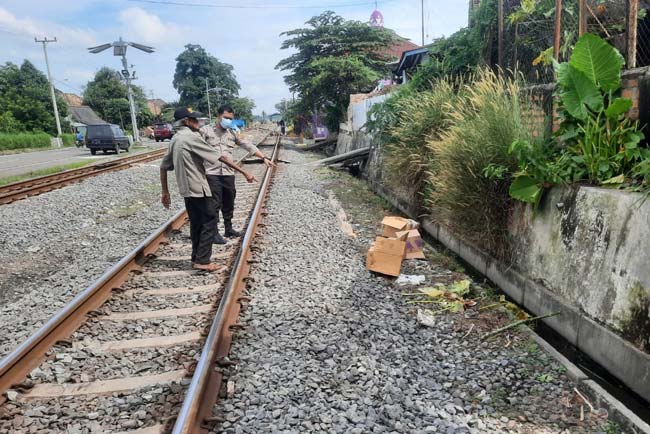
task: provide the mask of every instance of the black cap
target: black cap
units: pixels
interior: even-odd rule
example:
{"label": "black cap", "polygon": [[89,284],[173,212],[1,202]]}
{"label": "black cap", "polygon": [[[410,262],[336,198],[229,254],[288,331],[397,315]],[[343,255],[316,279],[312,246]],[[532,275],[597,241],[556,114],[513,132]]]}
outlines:
{"label": "black cap", "polygon": [[180,107],[175,110],[174,115],[174,119],[177,121],[187,118],[192,118],[196,119],[204,116],[201,112],[192,111],[192,109],[187,107]]}

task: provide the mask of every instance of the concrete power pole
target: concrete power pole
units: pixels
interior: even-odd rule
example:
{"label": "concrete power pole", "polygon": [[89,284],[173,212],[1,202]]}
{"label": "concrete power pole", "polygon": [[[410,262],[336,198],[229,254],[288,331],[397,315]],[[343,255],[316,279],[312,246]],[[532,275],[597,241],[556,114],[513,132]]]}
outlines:
{"label": "concrete power pole", "polygon": [[140,139],[137,125],[136,110],[133,96],[133,92],[131,83],[135,78],[135,73],[130,73],[126,57],[127,46],[131,46],[147,53],[153,53],[155,49],[138,43],[123,41],[120,36],[119,40],[112,43],[107,43],[94,47],[88,48],[88,51],[94,55],[112,47],[114,56],[120,56],[122,60],[123,69],[121,73],[127,84],[127,92],[130,108],[133,131],[133,139],[136,143]]}
{"label": "concrete power pole", "polygon": [[210,124],[212,122],[211,115],[211,108],[209,94],[209,88],[208,79],[206,76],[205,80],[206,86],[206,93],[208,108],[208,114]]}
{"label": "concrete power pole", "polygon": [[125,55],[123,55],[122,58],[123,69],[122,74],[126,82],[127,86],[127,94],[130,107],[130,111],[132,126],[134,143],[140,141],[138,128],[137,123],[136,109],[133,96],[133,92],[131,82],[135,77],[129,72],[127,60]]}
{"label": "concrete power pole", "polygon": [[55,118],[56,122],[57,132],[57,137],[61,137],[62,134],[58,109],[55,92],[53,84],[47,51],[47,43],[57,42],[57,38],[49,39],[45,37],[41,40],[35,38],[35,43],[42,43],[46,64],[48,79],[50,86],[51,95]]}

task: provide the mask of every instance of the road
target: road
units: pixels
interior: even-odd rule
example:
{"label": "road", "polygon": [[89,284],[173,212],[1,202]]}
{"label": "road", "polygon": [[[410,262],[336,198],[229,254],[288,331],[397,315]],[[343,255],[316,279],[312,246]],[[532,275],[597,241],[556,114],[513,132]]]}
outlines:
{"label": "road", "polygon": [[[0,155],[0,178],[4,177],[20,175],[35,171],[82,161],[96,161],[112,159],[117,157],[116,154],[101,154],[94,156],[91,155],[89,150],[85,148],[70,147],[69,148],[4,155]],[[160,143],[156,143],[152,141],[148,141],[143,144],[149,148],[154,148],[162,146],[167,146],[168,142]],[[124,156],[127,154],[123,152],[119,156]]]}

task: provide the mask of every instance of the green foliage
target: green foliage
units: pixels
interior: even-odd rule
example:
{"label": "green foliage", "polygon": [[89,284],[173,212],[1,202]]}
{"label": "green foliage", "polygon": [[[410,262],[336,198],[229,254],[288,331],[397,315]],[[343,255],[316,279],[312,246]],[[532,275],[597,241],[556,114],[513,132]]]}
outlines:
{"label": "green foliage", "polygon": [[210,88],[219,88],[221,89],[209,92],[210,103],[213,109],[224,104],[231,105],[237,111],[237,115],[248,120],[252,119],[253,101],[247,98],[237,98],[240,87],[235,75],[233,66],[218,60],[199,45],[189,43],[176,59],[176,65],[173,82],[174,87],[180,95],[179,105],[188,106],[207,114],[208,110],[208,101],[206,93],[206,77]]}
{"label": "green foliage", "polygon": [[460,30],[446,38],[439,38],[430,45],[430,61],[420,66],[412,78],[412,85],[415,89],[422,90],[430,87],[432,81],[443,77],[465,75],[484,65],[491,65],[496,63],[497,10],[496,0],[483,0],[473,13],[470,26]]}
{"label": "green foliage", "polygon": [[280,34],[287,38],[280,48],[296,50],[293,54],[279,62],[276,68],[288,72],[284,79],[291,91],[299,93],[301,97],[300,112],[310,112],[316,104],[328,113],[329,126],[338,129],[338,124],[347,107],[349,94],[370,90],[372,82],[381,74],[389,71],[387,49],[398,38],[391,30],[369,26],[364,22],[345,20],[331,11],[327,11],[306,21],[307,27],[292,30]]}
{"label": "green foliage", "polygon": [[[422,186],[425,193],[430,187],[425,176],[426,172],[434,170],[435,166],[435,160],[428,143],[441,139],[441,134],[449,128],[451,124],[452,113],[449,107],[455,105],[459,98],[452,83],[446,80],[439,80],[432,85],[430,89],[422,92],[409,91],[390,98],[399,98],[399,104],[395,112],[396,118],[394,123],[383,133],[386,141],[384,148],[386,166],[390,175],[398,181],[414,186],[419,190]],[[372,124],[371,129],[376,127]],[[390,104],[396,103],[392,100]]]}
{"label": "green foliage", "polygon": [[287,124],[292,124],[295,119],[297,118],[300,113],[300,100],[294,100],[282,99],[280,102],[275,104],[275,108],[282,117]]}
{"label": "green foliage", "polygon": [[239,118],[243,119],[247,122],[251,122],[253,117],[252,112],[255,107],[255,103],[251,98],[245,97],[237,97],[230,100],[229,103],[232,107],[234,111],[235,116]]}
{"label": "green foliage", "polygon": [[[57,133],[49,86],[46,76],[30,62],[25,60],[21,66],[10,63],[0,66],[0,132],[6,133],[29,132],[36,132],[43,131],[53,135]],[[58,107],[61,118],[67,116],[67,106],[61,97],[57,96]]]}
{"label": "green foliage", "polygon": [[[435,170],[427,174],[432,188],[427,197],[431,212],[438,218],[460,231],[480,245],[498,255],[506,254],[502,250],[507,233],[506,223],[510,207],[508,194],[509,180],[506,176],[500,179],[495,173],[512,173],[516,168],[516,161],[509,152],[510,144],[516,140],[530,140],[531,134],[522,117],[524,112],[519,96],[521,90],[518,82],[488,69],[481,69],[461,87],[461,97],[454,103],[448,104],[448,110],[452,115],[450,128],[441,133],[441,139],[429,143],[435,163]],[[499,170],[494,166],[503,166],[507,170]]]}
{"label": "green foliage", "polygon": [[51,146],[51,135],[44,133],[13,133],[15,134],[0,133],[0,151],[12,150],[28,148],[46,148]]}
{"label": "green foliage", "polygon": [[[95,75],[94,79],[87,84],[83,94],[83,99],[84,103],[92,108],[101,118],[110,123],[121,125],[127,133],[131,128],[130,106],[129,108],[127,85],[122,80],[119,72],[107,67],[102,67]],[[154,117],[146,103],[146,98],[142,89],[138,86],[132,86],[137,113],[137,120],[140,127],[151,124]]]}
{"label": "green foliage", "polygon": [[528,142],[513,142],[511,151],[518,161],[519,168],[510,191],[515,199],[537,204],[544,188],[557,183],[587,181],[597,184],[611,184],[624,183],[626,174],[638,178],[637,182],[648,185],[647,166],[644,161],[650,157],[650,151],[639,146],[644,136],[637,123],[630,120],[625,115],[633,105],[631,100],[614,96],[620,87],[623,58],[617,50],[599,37],[592,34],[585,34],[578,41],[568,62],[556,65],[557,75],[557,93],[559,97],[558,111],[561,121],[560,127],[553,140],[540,144],[532,144]]}
{"label": "green foliage", "polygon": [[314,74],[312,81],[313,88],[310,96],[318,106],[325,107],[327,115],[326,124],[330,130],[336,130],[347,109],[350,94],[371,91],[375,83],[380,77],[374,70],[364,64],[360,57],[354,56],[346,56],[344,57],[327,57],[314,60],[311,64]]}
{"label": "green foliage", "polygon": [[65,133],[61,135],[62,142],[64,147],[70,147],[75,145],[75,135],[73,134],[65,134]]}

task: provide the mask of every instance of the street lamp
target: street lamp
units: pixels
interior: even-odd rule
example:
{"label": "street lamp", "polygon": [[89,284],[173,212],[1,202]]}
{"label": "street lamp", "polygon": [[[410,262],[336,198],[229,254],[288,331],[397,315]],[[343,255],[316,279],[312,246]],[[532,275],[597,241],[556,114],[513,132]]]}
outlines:
{"label": "street lamp", "polygon": [[126,57],[126,53],[128,46],[138,49],[147,53],[153,53],[155,49],[152,47],[137,43],[124,41],[120,37],[118,41],[88,48],[89,52],[93,54],[99,53],[113,47],[113,55],[122,57],[122,63],[123,69],[121,73],[127,84],[128,97],[130,108],[133,132],[134,141],[139,141],[139,134],[138,130],[135,106],[131,82],[136,79],[135,72],[130,73],[128,63]]}

